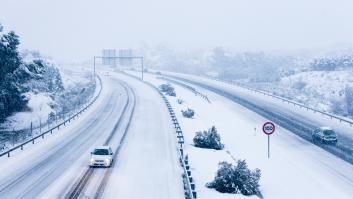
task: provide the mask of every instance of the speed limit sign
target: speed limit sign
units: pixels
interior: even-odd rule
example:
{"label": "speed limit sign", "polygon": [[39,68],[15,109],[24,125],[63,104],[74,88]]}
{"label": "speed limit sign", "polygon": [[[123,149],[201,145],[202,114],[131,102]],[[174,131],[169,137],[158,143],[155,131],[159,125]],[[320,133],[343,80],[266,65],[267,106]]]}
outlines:
{"label": "speed limit sign", "polygon": [[263,125],[263,132],[268,135],[270,135],[274,133],[275,129],[275,125],[271,122],[265,122]]}
{"label": "speed limit sign", "polygon": [[270,135],[274,133],[275,129],[275,127],[274,123],[270,122],[266,122],[263,124],[263,128],[262,128],[264,133],[267,135],[268,139],[268,158],[270,158]]}

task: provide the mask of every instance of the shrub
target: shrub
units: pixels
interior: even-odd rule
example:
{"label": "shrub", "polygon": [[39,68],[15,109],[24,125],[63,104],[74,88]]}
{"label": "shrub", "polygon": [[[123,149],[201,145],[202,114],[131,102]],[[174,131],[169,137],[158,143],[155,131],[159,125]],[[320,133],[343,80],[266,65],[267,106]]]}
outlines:
{"label": "shrub", "polygon": [[194,144],[196,147],[213,149],[220,150],[221,150],[225,147],[224,146],[221,142],[221,139],[219,134],[218,134],[216,129],[215,126],[211,126],[213,127],[206,131],[200,132],[202,131],[196,132],[194,139],[193,137],[193,140]]}
{"label": "shrub", "polygon": [[166,95],[173,96],[174,96],[175,98],[176,94],[174,90],[170,90],[166,92]]}
{"label": "shrub", "polygon": [[159,87],[160,91],[166,94],[167,95],[172,96],[176,96],[176,94],[174,88],[175,87],[173,87],[169,84],[161,84]]}
{"label": "shrub", "polygon": [[259,181],[261,176],[261,172],[258,168],[253,171],[249,170],[245,160],[238,160],[236,165],[232,165],[231,163],[223,162],[219,162],[219,167],[213,182],[208,183],[205,185],[209,188],[213,188],[222,193],[233,193],[235,194],[240,193],[244,195],[251,195],[259,193]]}
{"label": "shrub", "polygon": [[193,118],[194,114],[195,114],[194,110],[188,108],[188,109],[184,111],[184,110],[181,111],[183,116],[187,118]]}
{"label": "shrub", "polygon": [[159,87],[160,91],[163,92],[174,91],[174,88],[168,83],[166,84],[161,84]]}

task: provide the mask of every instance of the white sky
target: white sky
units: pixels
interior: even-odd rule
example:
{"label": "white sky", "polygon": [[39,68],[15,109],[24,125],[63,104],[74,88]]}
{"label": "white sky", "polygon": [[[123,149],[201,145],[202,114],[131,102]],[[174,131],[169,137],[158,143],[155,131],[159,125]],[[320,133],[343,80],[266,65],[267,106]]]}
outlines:
{"label": "white sky", "polygon": [[88,59],[95,54],[100,54],[102,48],[126,48],[136,46],[143,41],[153,45],[165,43],[174,47],[196,49],[220,46],[237,50],[264,50],[309,48],[344,42],[353,43],[353,0],[173,0],[50,0],[0,0],[0,21],[5,27],[5,31],[14,30],[21,36],[22,48],[38,50],[61,61],[71,61]]}

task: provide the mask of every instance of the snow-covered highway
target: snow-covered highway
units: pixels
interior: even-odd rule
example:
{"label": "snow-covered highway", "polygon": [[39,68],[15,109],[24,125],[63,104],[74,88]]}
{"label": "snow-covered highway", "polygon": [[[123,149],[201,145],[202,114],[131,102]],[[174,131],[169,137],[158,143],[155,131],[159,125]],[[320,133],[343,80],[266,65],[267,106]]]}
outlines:
{"label": "snow-covered highway", "polygon": [[[41,140],[37,144],[26,146],[24,150],[12,153],[10,158],[1,157],[0,171],[0,198],[117,198],[180,198],[184,197],[183,187],[180,167],[178,163],[176,144],[173,133],[173,127],[168,119],[168,113],[162,100],[156,91],[147,85],[133,78],[117,73],[108,76],[102,75],[103,88],[101,95],[93,106],[81,116],[59,131]],[[85,172],[90,170],[88,166],[91,149],[104,144],[110,145],[115,153],[115,158],[112,167],[107,169],[99,168],[93,168],[88,180],[77,187]]]}
{"label": "snow-covered highway", "polygon": [[[1,198],[34,198],[44,191],[60,179],[61,183],[59,187],[58,184],[53,192],[46,193],[46,196],[53,194],[55,195],[63,192],[81,170],[82,166],[87,164],[91,147],[102,144],[119,118],[127,98],[127,95],[119,84],[115,84],[112,88],[112,81],[108,80],[103,87],[101,97],[94,106],[79,119],[60,131],[34,145],[27,148],[23,151],[19,151],[10,158],[2,157],[1,171],[8,171],[0,174],[0,194]],[[75,174],[65,178],[61,182],[61,177],[70,169],[74,169]]]}

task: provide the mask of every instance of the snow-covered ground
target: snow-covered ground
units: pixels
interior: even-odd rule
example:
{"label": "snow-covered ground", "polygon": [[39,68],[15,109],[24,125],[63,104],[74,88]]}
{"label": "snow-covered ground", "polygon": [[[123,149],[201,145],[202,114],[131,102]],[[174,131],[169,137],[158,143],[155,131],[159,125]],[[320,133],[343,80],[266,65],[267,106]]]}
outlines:
{"label": "snow-covered ground", "polygon": [[[181,126],[184,131],[186,146],[186,151],[189,155],[189,160],[193,173],[200,198],[234,198],[233,195],[225,194],[221,194],[205,187],[205,183],[212,181],[217,170],[218,162],[223,161],[233,162],[231,155],[236,159],[245,159],[251,169],[257,168],[261,169],[262,175],[260,182],[261,186],[260,189],[264,197],[273,199],[292,198],[351,198],[353,194],[353,166],[307,141],[280,127],[278,127],[274,135],[271,136],[271,157],[267,159],[267,138],[261,131],[261,126],[267,119],[225,98],[203,89],[195,87],[208,95],[212,103],[208,102],[179,86],[174,85],[176,89],[177,98],[173,97],[168,97],[176,113]],[[211,127],[214,124],[220,134],[225,147],[224,151],[218,151],[195,148],[192,144],[192,139],[196,131],[205,130]],[[195,110],[196,114],[194,119],[183,118],[180,111],[184,108],[189,107]],[[158,79],[156,79],[154,75],[146,74],[145,79],[156,85],[166,82]],[[178,97],[186,101],[184,105],[180,105],[175,101]],[[240,194],[236,196],[242,198]]]}
{"label": "snow-covered ground", "polygon": [[49,114],[54,110],[49,106],[53,102],[52,98],[44,93],[38,93],[36,94],[32,92],[26,94],[26,96],[29,100],[28,102],[28,106],[31,110],[24,112],[18,112],[16,113],[12,116],[8,117],[5,125],[9,129],[19,130],[22,129],[29,129],[31,124],[38,127],[41,120],[43,125],[47,120]]}
{"label": "snow-covered ground", "polygon": [[350,88],[353,87],[353,70],[344,69],[346,70],[326,71],[309,71],[299,72],[295,74],[281,78],[280,81],[271,83],[258,83],[258,84],[249,82],[249,85],[257,88],[268,91],[277,95],[285,97],[322,111],[333,113],[343,116],[348,116],[347,107],[346,88]]}
{"label": "snow-covered ground", "polygon": [[[279,99],[275,98],[255,92],[251,92],[248,90],[238,86],[218,81],[208,79],[192,75],[188,75],[176,73],[169,73],[165,72],[165,74],[170,74],[174,76],[179,77],[185,78],[199,82],[203,84],[213,86],[246,99],[254,103],[260,104],[262,106],[269,108],[269,107],[277,111],[288,114],[295,118],[317,126],[317,127],[324,126],[329,126],[333,128],[338,134],[343,136],[350,137],[353,135],[353,127],[349,124],[333,118],[333,119],[329,117],[298,106],[295,106]],[[348,120],[353,122],[353,120],[346,118]]]}
{"label": "snow-covered ground", "polygon": [[60,70],[64,85],[65,89],[76,86],[78,84],[88,84],[93,77],[93,68],[89,68],[84,66],[77,65],[63,64],[58,66]]}
{"label": "snow-covered ground", "polygon": [[[36,92],[30,91],[25,94],[28,100],[28,107],[29,109],[22,112],[17,112],[7,118],[5,123],[1,124],[2,129],[14,130],[29,129],[32,123],[33,127],[38,127],[42,122],[42,125],[46,123],[48,119],[48,115],[52,112],[57,112],[53,107],[58,105],[54,98],[52,93],[40,92]],[[93,76],[92,73],[92,69],[86,67],[78,66],[66,65],[62,65],[58,67],[63,81],[64,88],[69,90],[75,87],[78,87],[89,84],[92,80]],[[32,61],[33,58],[27,58],[26,57],[27,61]],[[53,64],[51,60],[46,60],[46,62]]]}

